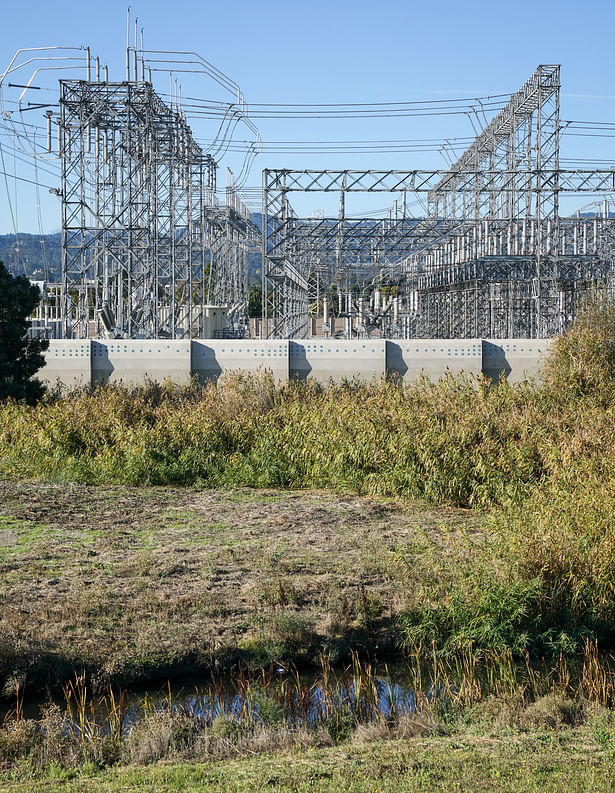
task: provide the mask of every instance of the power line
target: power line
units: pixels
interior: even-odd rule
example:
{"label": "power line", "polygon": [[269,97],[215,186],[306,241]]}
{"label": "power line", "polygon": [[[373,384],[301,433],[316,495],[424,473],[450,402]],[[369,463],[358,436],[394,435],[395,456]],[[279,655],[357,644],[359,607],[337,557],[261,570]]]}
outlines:
{"label": "power line", "polygon": [[[53,190],[57,189],[56,187],[36,182],[36,181],[21,177],[9,172],[4,170],[0,170],[0,175],[14,179],[34,185],[39,184],[40,187],[44,187]],[[2,148],[0,145],[0,150]],[[7,190],[8,193],[8,187]]]}
{"label": "power line", "polygon": [[[249,107],[295,108],[325,108],[330,107],[337,108],[342,107],[363,108],[389,106],[402,106],[429,105],[448,104],[467,105],[471,107],[475,104],[492,104],[491,100],[504,98],[509,99],[511,94],[505,93],[478,97],[450,98],[431,100],[413,100],[373,102],[365,103],[360,102],[352,103],[343,102],[321,103],[268,103],[250,102],[245,106]],[[207,103],[211,105],[227,106],[227,103],[204,100],[198,97],[186,96],[186,100],[202,103]],[[159,96],[168,97],[164,92],[157,92]]]}

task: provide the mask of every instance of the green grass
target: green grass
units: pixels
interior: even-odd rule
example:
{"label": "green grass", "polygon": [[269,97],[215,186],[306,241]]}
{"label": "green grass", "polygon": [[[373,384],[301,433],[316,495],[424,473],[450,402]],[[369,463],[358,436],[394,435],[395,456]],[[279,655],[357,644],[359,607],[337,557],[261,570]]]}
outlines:
{"label": "green grass", "polygon": [[3,540],[0,546],[0,564],[4,561],[26,553],[34,546],[39,546],[54,538],[56,531],[45,524],[29,521],[10,515],[0,515],[0,530],[3,534]]}
{"label": "green grass", "polygon": [[297,793],[339,793],[343,791],[358,793],[489,793],[495,790],[519,793],[605,793],[615,787],[615,764],[612,750],[606,750],[583,731],[570,730],[565,732],[539,731],[528,734],[509,734],[483,737],[459,736],[402,740],[328,749],[295,750],[279,755],[267,755],[221,762],[160,764],[146,767],[123,767],[97,771],[92,767],[75,771],[50,768],[45,776],[28,778],[27,769],[21,769],[19,779],[0,778],[0,792],[5,793],[49,793],[61,790],[67,793],[127,793],[131,791],[156,791],[160,793],[199,793],[206,791]]}

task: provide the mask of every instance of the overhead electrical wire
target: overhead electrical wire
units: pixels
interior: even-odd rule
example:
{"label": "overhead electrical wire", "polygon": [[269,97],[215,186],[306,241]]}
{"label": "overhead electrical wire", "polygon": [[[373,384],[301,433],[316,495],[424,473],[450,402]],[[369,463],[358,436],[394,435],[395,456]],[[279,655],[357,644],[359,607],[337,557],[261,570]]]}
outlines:
{"label": "overhead electrical wire", "polygon": [[[14,209],[9,188],[8,177],[11,175],[7,173],[4,154],[4,150],[0,142],[0,160],[2,164],[2,169],[1,173],[3,174],[5,184],[7,200],[14,232],[16,245],[19,243],[19,234],[16,219],[16,213]],[[19,177],[12,177],[16,179]],[[19,251],[19,248],[15,249]]]}
{"label": "overhead electrical wire", "polygon": [[[461,109],[451,109],[436,112],[427,110],[418,112],[414,111],[380,112],[376,111],[368,113],[364,112],[344,113],[270,113],[251,113],[250,118],[254,120],[263,120],[267,119],[286,120],[325,119],[364,119],[368,118],[375,119],[389,118],[432,117],[452,116],[456,115],[465,116],[472,111]],[[190,108],[187,114],[189,117],[210,118],[223,117],[225,113],[217,112],[198,106]]]}
{"label": "overhead electrical wire", "polygon": [[480,97],[450,98],[429,100],[380,101],[365,103],[344,103],[340,102],[330,103],[259,103],[251,102],[247,106],[272,107],[338,107],[342,106],[355,107],[371,107],[381,105],[412,105],[427,104],[429,105],[455,102],[459,103],[482,102],[485,100],[504,98],[510,98],[510,94],[506,93],[504,94],[497,94]]}
{"label": "overhead electrical wire", "polygon": [[[494,101],[504,97],[509,98],[508,93],[484,97],[432,100],[359,103],[248,103],[242,106],[242,110],[252,119],[332,118],[378,118],[398,116],[421,116],[464,115],[471,113],[500,110],[506,105],[501,101]],[[189,115],[197,115],[201,117],[225,117],[231,104],[187,96],[182,99],[180,105],[182,111]],[[169,98],[168,94],[161,93],[161,98]]]}
{"label": "overhead electrical wire", "polygon": [[[238,102],[212,101],[190,96],[181,98],[162,92],[155,92],[163,101],[168,100],[169,107],[183,114],[187,122],[219,119],[218,130],[213,138],[194,138],[195,142],[215,159],[220,160],[228,153],[245,155],[241,170],[234,184],[244,199],[253,202],[262,195],[262,186],[245,185],[251,165],[259,150],[270,155],[300,154],[305,155],[407,154],[434,153],[449,157],[450,162],[474,140],[476,136],[463,136],[441,140],[432,138],[357,140],[276,140],[261,143],[233,140],[238,123],[260,119],[312,120],[405,118],[414,117],[467,116],[471,121],[488,124],[487,114],[494,114],[505,107],[510,97],[508,93],[472,97],[401,101],[300,103],[245,102],[237,85],[201,58],[197,65],[231,92],[237,91]],[[13,154],[15,171],[17,162],[29,164],[34,160],[35,181],[9,173],[1,150],[4,177],[38,185],[38,171],[59,178],[59,161],[36,145],[36,135],[46,132],[43,125],[23,120],[23,112],[44,107],[58,107],[58,103],[42,104],[18,101],[1,97],[5,129],[0,128],[1,135],[10,137],[11,143],[4,143],[4,149]],[[560,122],[560,132],[564,137],[615,138],[615,122],[569,120]],[[560,158],[561,165],[587,164],[612,164],[614,160],[573,158]],[[149,62],[161,64],[168,62],[160,58],[148,58]],[[198,62],[189,60],[169,61],[169,63],[189,64]],[[47,91],[54,90],[43,86],[28,86],[33,89]],[[171,72],[196,71],[192,69],[172,68]],[[40,212],[40,200],[37,194],[37,205]],[[388,210],[373,210],[374,214]]]}
{"label": "overhead electrical wire", "polygon": [[[23,150],[17,149],[9,144],[3,144],[5,149],[13,154],[13,158],[26,165],[31,165],[39,160],[38,156],[34,155],[28,158],[27,156],[20,156],[16,153],[24,154]],[[53,171],[43,167],[39,167],[39,170],[48,175],[59,179],[61,175],[59,167],[57,171]],[[49,164],[49,161],[44,161]]]}
{"label": "overhead electrical wire", "polygon": [[[49,271],[50,271],[46,248],[42,217],[40,195],[40,187],[38,175],[38,158],[34,156],[34,163],[36,186],[36,199],[37,219],[39,231],[39,240],[43,257],[43,269],[45,280],[46,282],[49,278]],[[36,134],[35,132],[34,143],[36,147]]]}
{"label": "overhead electrical wire", "polygon": [[[452,98],[437,100],[427,100],[357,103],[346,103],[342,102],[328,103],[248,103],[244,106],[251,117],[260,114],[271,116],[291,114],[296,115],[364,113],[364,114],[379,113],[386,111],[401,112],[433,110],[437,114],[450,110],[455,111],[472,111],[483,107],[487,109],[505,106],[505,102],[492,100],[509,97],[508,93],[494,96],[462,98]],[[192,107],[206,109],[214,113],[223,113],[229,103],[207,100],[197,97],[186,96],[181,99],[181,109]],[[159,96],[168,98],[169,94],[161,93]]]}
{"label": "overhead electrical wire", "polygon": [[[270,145],[263,143],[263,153],[270,154],[373,154],[410,153],[444,153],[442,147],[423,147],[409,145],[405,146],[384,144],[369,146],[322,146],[310,148],[303,146],[296,146],[289,144],[282,147]],[[250,147],[238,144],[229,146],[227,151],[235,153],[250,151]],[[460,146],[446,148],[446,152],[463,152],[466,147]]]}
{"label": "overhead electrical wire", "polygon": [[[6,167],[3,161],[3,170],[0,170],[0,175],[26,183],[36,185],[38,182],[22,177],[18,176],[15,174],[5,170]],[[39,183],[41,187],[47,188],[50,190],[56,190],[56,187],[45,184]],[[0,144],[0,149],[2,148]]]}

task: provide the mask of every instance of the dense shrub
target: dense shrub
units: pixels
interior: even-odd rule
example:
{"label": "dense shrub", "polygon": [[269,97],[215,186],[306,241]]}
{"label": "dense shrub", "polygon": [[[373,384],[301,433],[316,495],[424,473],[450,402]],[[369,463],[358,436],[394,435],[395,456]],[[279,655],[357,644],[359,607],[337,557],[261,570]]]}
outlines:
{"label": "dense shrub", "polygon": [[[517,433],[520,450],[538,455],[540,476],[527,488],[493,510],[478,544],[467,536],[429,550],[412,548],[402,562],[409,584],[421,594],[402,621],[403,642],[409,647],[428,647],[433,640],[442,652],[456,652],[465,647],[546,653],[577,652],[588,638],[599,640],[603,648],[615,645],[615,445],[615,306],[595,297],[569,331],[557,339],[545,368],[543,385],[533,387],[533,394],[519,417],[526,431]],[[428,574],[415,560],[429,558],[433,569]],[[501,416],[500,425],[510,434],[509,417]],[[531,412],[529,403],[541,409]],[[431,577],[431,587],[424,586]]]}
{"label": "dense shrub", "polygon": [[114,387],[80,391],[35,409],[11,403],[0,408],[0,474],[6,476],[38,476],[91,483],[158,484],[200,484],[215,486],[323,487],[391,496],[422,497],[437,503],[485,505],[517,499],[544,476],[547,457],[544,452],[545,430],[535,392],[528,386],[491,388],[468,377],[446,377],[438,385],[425,381],[413,388],[401,388],[385,381],[370,385],[345,384],[328,388],[294,383],[276,387],[270,379],[236,375],[221,386],[193,387],[180,391],[153,386],[133,389]]}

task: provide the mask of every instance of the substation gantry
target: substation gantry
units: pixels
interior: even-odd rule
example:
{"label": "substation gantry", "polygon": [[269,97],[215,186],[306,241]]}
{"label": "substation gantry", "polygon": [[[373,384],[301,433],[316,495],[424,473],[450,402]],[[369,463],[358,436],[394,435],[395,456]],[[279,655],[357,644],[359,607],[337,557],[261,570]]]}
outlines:
{"label": "substation gantry", "polygon": [[62,220],[63,244],[62,317],[65,337],[83,338],[108,332],[121,337],[208,337],[208,307],[214,304],[245,315],[247,290],[247,250],[261,235],[251,222],[249,213],[238,197],[231,178],[226,187],[227,202],[220,206],[216,199],[216,163],[195,141],[182,112],[164,104],[149,81],[122,82],[62,80],[58,131],[62,170]]}
{"label": "substation gantry", "polygon": [[[588,291],[598,288],[612,296],[615,282],[615,219],[609,216],[608,200],[615,192],[615,170],[560,168],[560,66],[542,64],[450,168],[443,170],[264,170],[263,175],[263,282],[265,335],[271,338],[303,337],[307,334],[309,308],[325,283],[351,284],[367,274],[396,276],[400,293],[385,306],[381,335],[404,338],[544,338],[556,335],[568,325]],[[402,194],[401,204],[385,219],[346,217],[345,196],[353,192]],[[339,216],[326,218],[299,218],[293,210],[288,197],[297,192],[339,192]],[[560,217],[559,208],[561,194],[600,197],[604,204],[595,216]],[[420,218],[406,216],[406,195],[426,196],[427,214]],[[346,314],[366,311],[347,291]]]}
{"label": "substation gantry", "polygon": [[[61,199],[62,233],[62,285],[51,285],[54,306],[45,306],[45,317],[53,316],[63,338],[206,338],[225,333],[243,335],[247,325],[247,254],[261,248],[260,230],[252,224],[248,210],[239,197],[239,183],[228,169],[223,199],[218,199],[217,169],[238,124],[245,124],[254,136],[243,168],[261,148],[260,134],[248,118],[247,107],[238,85],[196,53],[143,50],[143,32],[139,49],[135,22],[135,44],[126,48],[126,79],[114,83],[88,48],[46,47],[18,51],[0,77],[0,118],[16,152],[27,155],[48,174],[60,176],[60,186],[49,190]],[[194,117],[217,118],[218,131],[207,149],[195,139],[177,87],[166,100],[154,88],[151,72],[192,72],[210,78],[233,96],[231,103],[193,99],[191,106]],[[43,104],[28,101],[35,90],[56,91],[36,84],[48,71],[55,76],[61,68],[78,72],[78,79],[59,78],[59,101]],[[24,121],[26,110],[46,109],[46,148],[36,141],[37,127]],[[34,73],[24,84],[8,82],[25,71]],[[20,89],[18,100],[5,100],[4,89]],[[220,315],[229,324],[220,326]]]}

